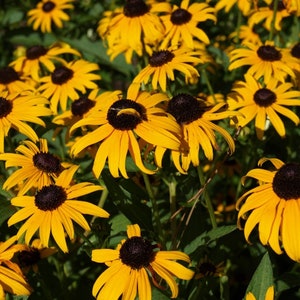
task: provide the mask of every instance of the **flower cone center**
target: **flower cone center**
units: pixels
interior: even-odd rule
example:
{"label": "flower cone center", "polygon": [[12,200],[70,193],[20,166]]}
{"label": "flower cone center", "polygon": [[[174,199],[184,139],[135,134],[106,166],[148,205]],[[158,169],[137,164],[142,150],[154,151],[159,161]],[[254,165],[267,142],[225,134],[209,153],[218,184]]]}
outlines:
{"label": "flower cone center", "polygon": [[[279,12],[287,8],[285,6],[283,2],[284,1],[281,1],[279,0],[278,3],[277,7],[277,11]],[[274,0],[269,6],[270,9],[273,10],[274,10]]]}
{"label": "flower cone center", "polygon": [[49,186],[45,186],[40,190],[37,193],[35,197],[35,204],[38,209],[45,211],[52,211],[56,209],[64,203],[67,198],[67,196],[65,190],[60,186],[55,185],[51,185]]}
{"label": "flower cone center", "polygon": [[19,262],[21,267],[25,267],[32,266],[39,262],[39,261],[41,258],[38,249],[33,248],[29,251],[26,251],[26,250],[19,252],[18,257]]}
{"label": "flower cone center", "polygon": [[61,85],[65,83],[70,80],[73,76],[73,74],[74,72],[70,69],[64,66],[58,66],[60,67],[56,67],[54,71],[51,75],[52,82],[55,84]]}
{"label": "flower cone center", "polygon": [[54,2],[50,1],[48,1],[44,3],[42,7],[42,10],[47,13],[48,12],[52,11],[55,7],[56,6]]}
{"label": "flower cone center", "polygon": [[273,181],[273,190],[276,194],[279,197],[286,200],[295,199],[299,199],[300,197],[300,164],[294,163],[287,163],[280,168],[275,175]]}
{"label": "flower cone center", "polygon": [[95,102],[87,98],[89,97],[85,96],[81,96],[80,98],[74,101],[71,105],[71,111],[74,116],[82,116],[86,113],[93,107],[95,106]]}
{"label": "flower cone center", "polygon": [[27,49],[26,51],[26,55],[27,59],[32,60],[38,59],[40,57],[46,54],[48,51],[45,47],[37,45],[38,46],[33,46]]}
{"label": "flower cone center", "polygon": [[115,102],[109,109],[107,115],[107,119],[110,125],[112,125],[115,129],[124,130],[132,130],[140,123],[144,120],[146,120],[145,114],[146,110],[143,106],[139,104],[134,101],[126,99],[122,99]]}
{"label": "flower cone center", "polygon": [[0,118],[3,118],[7,116],[12,110],[12,108],[13,106],[11,101],[4,99],[6,98],[0,97]]}
{"label": "flower cone center", "polygon": [[276,61],[280,60],[282,56],[280,52],[274,46],[268,45],[264,45],[266,46],[260,46],[257,51],[257,55],[263,60],[273,62],[271,61]]}
{"label": "flower cone center", "polygon": [[173,53],[167,50],[161,50],[159,51],[154,51],[150,58],[149,59],[149,63],[151,67],[159,67],[171,61],[175,56]]}
{"label": "flower cone center", "polygon": [[276,94],[272,91],[266,88],[262,88],[262,89],[257,90],[254,95],[254,102],[261,107],[266,107],[270,106],[274,103],[276,102]]}
{"label": "flower cone center", "polygon": [[191,13],[184,9],[180,8],[176,10],[171,14],[171,22],[175,25],[182,25],[189,22],[190,21],[192,17]]}
{"label": "flower cone center", "polygon": [[19,80],[19,76],[17,72],[11,67],[4,67],[0,69],[0,83],[5,85],[13,82]]}
{"label": "flower cone center", "polygon": [[132,18],[142,16],[149,12],[149,7],[144,1],[140,0],[127,0],[124,6],[123,12],[126,17]]}
{"label": "flower cone center", "polygon": [[200,264],[198,269],[200,274],[204,275],[205,276],[211,276],[215,274],[217,269],[215,265],[209,262],[204,262]]}
{"label": "flower cone center", "polygon": [[295,45],[294,45],[291,51],[292,56],[297,57],[295,58],[300,58],[300,42],[299,42]]}
{"label": "flower cone center", "polygon": [[147,267],[153,261],[155,257],[155,252],[153,252],[153,247],[149,241],[140,237],[132,237],[128,239],[127,239],[121,247],[120,252],[120,258],[123,263],[129,266],[134,269],[139,269],[143,267]]}
{"label": "flower cone center", "polygon": [[36,167],[40,170],[47,173],[58,173],[61,171],[62,167],[58,158],[49,153],[45,152],[39,152],[41,153],[36,153],[33,157],[33,162],[35,167]]}

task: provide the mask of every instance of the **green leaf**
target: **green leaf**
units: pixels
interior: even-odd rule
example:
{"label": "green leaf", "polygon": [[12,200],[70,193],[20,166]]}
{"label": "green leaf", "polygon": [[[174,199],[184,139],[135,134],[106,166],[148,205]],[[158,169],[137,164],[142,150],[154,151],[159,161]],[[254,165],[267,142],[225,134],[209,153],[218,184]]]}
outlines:
{"label": "green leaf", "polygon": [[10,203],[10,201],[1,201],[0,210],[0,226],[10,217],[16,212],[15,206],[14,208]]}

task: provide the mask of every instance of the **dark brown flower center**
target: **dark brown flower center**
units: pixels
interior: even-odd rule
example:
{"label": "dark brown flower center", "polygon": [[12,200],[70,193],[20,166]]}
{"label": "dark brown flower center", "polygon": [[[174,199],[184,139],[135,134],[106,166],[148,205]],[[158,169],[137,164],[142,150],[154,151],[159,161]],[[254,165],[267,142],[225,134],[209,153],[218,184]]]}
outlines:
{"label": "dark brown flower center", "polygon": [[296,163],[288,163],[284,165],[276,172],[276,173],[273,180],[273,190],[279,198],[285,199],[286,200],[295,199],[299,199],[300,197],[300,164]]}
{"label": "dark brown flower center", "polygon": [[38,263],[41,258],[38,249],[33,248],[32,247],[30,251],[27,251],[25,250],[18,253],[18,259],[21,267],[27,267],[32,266]]}
{"label": "dark brown flower center", "polygon": [[13,106],[12,102],[2,97],[0,97],[0,118],[3,118],[7,116],[12,110]]}
{"label": "dark brown flower center", "polygon": [[300,42],[299,42],[295,45],[294,45],[291,51],[292,56],[293,56],[300,59]]}
{"label": "dark brown flower center", "polygon": [[132,18],[142,16],[149,12],[150,8],[143,0],[127,0],[124,6],[123,12],[126,17]]}
{"label": "dark brown flower center", "polygon": [[176,9],[171,15],[171,22],[175,25],[182,25],[189,22],[190,21],[192,17],[191,13],[184,9],[180,8]]}
{"label": "dark brown flower center", "polygon": [[181,124],[186,123],[190,123],[200,118],[205,111],[205,106],[199,101],[194,97],[188,94],[181,93],[173,97],[168,103],[167,112],[174,116],[177,122],[177,123]]}
{"label": "dark brown flower center", "polygon": [[51,11],[55,8],[56,4],[55,3],[51,1],[48,1],[44,3],[42,7],[42,10],[47,13]]}
{"label": "dark brown flower center", "polygon": [[261,107],[267,107],[275,103],[277,98],[275,93],[272,91],[266,88],[262,88],[262,89],[257,90],[254,95],[254,102]]}
{"label": "dark brown flower center", "polygon": [[4,67],[0,69],[0,84],[4,84],[5,85],[11,83],[20,79],[18,73],[11,67]]}
{"label": "dark brown flower center", "polygon": [[50,186],[45,186],[40,190],[37,193],[35,197],[35,204],[38,209],[45,211],[52,211],[56,209],[64,203],[67,198],[67,195],[63,187],[55,185],[48,185]]}
{"label": "dark brown flower center", "polygon": [[135,236],[128,239],[123,244],[120,249],[120,258],[122,262],[127,265],[133,269],[140,269],[144,267],[148,267],[150,263],[154,261],[155,256],[155,252],[153,251],[153,247],[150,241],[147,240],[140,237]]}
{"label": "dark brown flower center", "polygon": [[159,67],[171,61],[175,56],[173,53],[167,50],[161,50],[159,51],[154,51],[150,58],[149,59],[149,63],[151,67]]}
{"label": "dark brown flower center", "polygon": [[264,45],[266,46],[260,46],[257,51],[257,55],[263,60],[273,62],[271,61],[276,61],[280,60],[282,56],[280,52],[274,46],[268,45]]}
{"label": "dark brown flower center", "polygon": [[83,95],[78,99],[71,103],[71,111],[74,116],[82,116],[86,113],[93,107],[95,106],[95,101],[90,100],[87,96]]}
{"label": "dark brown flower center", "polygon": [[30,47],[26,50],[26,55],[27,59],[32,60],[38,59],[40,57],[45,55],[48,51],[45,47],[38,45]]}
{"label": "dark brown flower center", "polygon": [[73,76],[74,71],[64,66],[58,66],[60,67],[56,67],[54,71],[51,75],[52,82],[55,84],[61,85],[65,83],[70,80]]}
{"label": "dark brown flower center", "polygon": [[146,109],[142,105],[137,103],[134,101],[126,99],[122,99],[113,103],[109,109],[107,115],[107,119],[110,125],[112,125],[115,129],[124,130],[132,130],[140,123],[144,120],[147,120],[145,113],[146,113]]}
{"label": "dark brown flower center", "polygon": [[46,152],[39,152],[41,153],[36,153],[33,157],[33,162],[35,167],[36,167],[40,170],[47,173],[52,173],[57,174],[61,172],[62,168],[61,164],[59,159],[51,154]]}
{"label": "dark brown flower center", "polygon": [[212,276],[216,274],[217,269],[215,265],[209,262],[204,262],[200,264],[198,268],[198,271],[201,275],[206,276]]}
{"label": "dark brown flower center", "polygon": [[[281,11],[285,9],[286,9],[286,8],[282,0],[279,0],[278,3],[277,7],[277,11]],[[274,10],[274,0],[269,6],[270,9],[273,10]]]}

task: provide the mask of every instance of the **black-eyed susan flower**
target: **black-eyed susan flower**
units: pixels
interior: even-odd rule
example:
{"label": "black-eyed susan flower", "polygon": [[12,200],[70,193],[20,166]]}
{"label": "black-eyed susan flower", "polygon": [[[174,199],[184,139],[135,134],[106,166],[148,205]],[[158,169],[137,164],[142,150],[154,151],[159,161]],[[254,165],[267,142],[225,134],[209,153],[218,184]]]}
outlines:
{"label": "black-eyed susan flower", "polygon": [[28,18],[28,24],[31,25],[32,23],[34,31],[40,28],[43,33],[48,32],[52,32],[52,28],[53,22],[57,28],[63,28],[63,21],[67,21],[71,18],[63,11],[66,9],[73,9],[73,5],[70,3],[75,0],[43,0],[37,3],[35,8],[30,10],[27,14]]}
{"label": "black-eyed susan flower", "polygon": [[54,45],[50,47],[45,47],[41,45],[35,45],[27,48],[25,54],[19,57],[14,61],[10,64],[17,72],[21,72],[27,76],[31,76],[34,80],[39,81],[40,77],[45,75],[43,67],[49,72],[53,72],[55,68],[55,61],[65,65],[66,61],[59,55],[68,54],[72,54],[77,56],[81,56],[79,52],[68,45],[64,43],[60,43]]}
{"label": "black-eyed susan flower", "polygon": [[31,288],[24,277],[21,270],[17,264],[11,261],[15,253],[16,253],[24,247],[21,245],[14,245],[17,239],[15,235],[4,242],[0,242],[0,300],[5,299],[5,292],[16,295],[30,295],[31,291]]}
{"label": "black-eyed susan flower", "polygon": [[[174,116],[177,122],[181,127],[183,137],[182,142],[182,146],[180,150],[171,150],[171,154],[175,167],[182,173],[186,173],[191,163],[195,166],[199,166],[199,151],[202,149],[206,158],[212,160],[214,155],[213,151],[219,149],[216,133],[220,134],[228,144],[230,152],[234,152],[235,146],[234,141],[228,132],[220,126],[212,122],[230,117],[233,113],[224,109],[225,103],[219,103],[213,106],[212,105],[208,105],[203,101],[196,98],[189,94],[182,93],[175,96],[168,102],[167,112]],[[162,157],[166,149],[162,147],[158,147],[155,152],[157,164],[161,166]]]}
{"label": "black-eyed susan flower", "polygon": [[74,100],[78,99],[79,95],[77,91],[84,93],[86,92],[86,89],[96,89],[97,87],[96,83],[93,82],[96,80],[100,80],[102,76],[91,72],[99,70],[99,66],[95,63],[91,63],[81,59],[79,59],[68,63],[64,65],[57,66],[49,76],[46,76],[40,79],[41,84],[38,90],[44,96],[50,99],[50,107],[55,114],[57,114],[57,108],[59,103],[62,110],[65,111],[68,103],[68,99]]}
{"label": "black-eyed susan flower", "polygon": [[199,27],[199,23],[208,20],[212,20],[216,22],[216,17],[214,14],[214,9],[205,3],[195,3],[189,4],[190,0],[183,0],[180,5],[181,6],[174,5],[172,11],[168,14],[161,16],[161,18],[165,27],[165,32],[164,37],[160,46],[163,50],[170,46],[177,46],[181,44],[191,49],[194,49],[194,40],[195,38],[204,43],[209,45],[209,39],[206,33]]}
{"label": "black-eyed susan flower", "polygon": [[248,16],[251,11],[252,7],[255,6],[255,5],[257,1],[255,0],[220,0],[216,3],[215,8],[218,11],[224,9],[227,14],[232,8],[233,8],[236,3],[237,5],[239,10],[242,11],[243,15]]}
{"label": "black-eyed susan flower", "polygon": [[161,108],[156,107],[157,104],[167,99],[166,95],[159,93],[139,92],[140,85],[132,83],[128,89],[126,98],[122,98],[120,91],[103,94],[101,96],[103,104],[98,111],[79,121],[72,126],[71,130],[85,126],[97,125],[98,127],[85,135],[75,142],[71,149],[71,154],[76,155],[81,151],[91,145],[100,142],[94,162],[93,169],[94,174],[98,178],[107,160],[110,173],[115,177],[119,177],[119,170],[123,177],[127,178],[126,165],[126,158],[128,152],[139,169],[146,173],[151,174],[155,171],[144,166],[141,156],[141,150],[139,144],[140,138],[153,146],[159,145],[171,149],[179,149],[180,143],[179,137],[180,129],[175,120]]}
{"label": "black-eyed susan flower", "polygon": [[180,260],[189,263],[190,259],[185,253],[178,251],[161,251],[156,244],[142,237],[140,227],[136,224],[127,226],[127,231],[128,239],[122,240],[115,250],[111,249],[97,249],[92,251],[92,261],[100,263],[105,263],[108,267],[98,278],[94,284],[92,292],[94,297],[98,300],[103,299],[117,300],[122,295],[122,299],[135,300],[138,293],[139,300],[151,300],[151,286],[149,280],[149,275],[155,286],[160,287],[160,279],[164,279],[171,289],[171,298],[176,298],[178,294],[178,287],[174,277],[177,277],[184,280],[190,280],[195,273],[174,260]]}
{"label": "black-eyed susan flower", "polygon": [[253,77],[246,73],[245,77],[245,81],[239,81],[233,91],[235,92],[228,98],[229,110],[238,110],[241,115],[237,116],[238,124],[239,126],[244,127],[250,122],[255,119],[255,126],[257,137],[262,140],[266,127],[266,121],[269,120],[271,122],[275,129],[281,137],[285,137],[285,126],[278,114],[280,114],[290,119],[297,125],[299,122],[299,118],[293,111],[286,108],[285,106],[300,106],[300,91],[291,90],[293,84],[289,83],[281,83],[274,79],[272,79],[264,86]]}
{"label": "black-eyed susan flower", "polygon": [[0,154],[0,160],[5,160],[5,168],[16,167],[21,167],[12,173],[3,184],[3,189],[8,190],[15,186],[19,187],[18,195],[24,195],[27,191],[33,187],[39,189],[46,185],[54,184],[54,179],[57,178],[64,168],[69,165],[61,162],[59,158],[48,151],[48,144],[46,139],[39,139],[39,147],[34,143],[30,141],[25,141],[15,149],[17,153],[6,153]]}
{"label": "black-eyed susan flower", "polygon": [[[274,286],[272,286],[268,288],[266,292],[264,300],[274,300]],[[257,300],[261,298],[256,298],[252,292],[247,292],[246,296],[246,300]]]}
{"label": "black-eyed susan flower", "polygon": [[298,0],[283,0],[283,2],[289,13],[294,14],[297,16],[300,16],[300,4]]}
{"label": "black-eyed susan flower", "polygon": [[234,32],[231,34],[230,35],[231,38],[236,38],[237,36],[239,40],[240,39],[242,44],[247,43],[245,44],[250,43],[256,45],[261,45],[262,43],[259,34],[256,33],[255,30],[247,25],[241,25],[238,31]]}
{"label": "black-eyed susan flower", "polygon": [[174,50],[170,49],[154,51],[149,58],[149,64],[145,68],[140,71],[133,81],[134,82],[147,84],[151,79],[152,88],[155,90],[160,86],[161,90],[165,92],[167,89],[167,80],[175,81],[174,71],[178,71],[184,74],[186,80],[195,77],[199,77],[199,74],[197,70],[194,65],[205,62],[199,57],[196,57],[200,54],[196,51],[192,51],[185,47],[181,47]]}
{"label": "black-eyed susan flower", "polygon": [[0,93],[0,153],[4,153],[4,139],[8,134],[9,130],[12,128],[23,134],[35,142],[39,140],[37,135],[30,125],[25,122],[29,122],[44,126],[45,126],[45,122],[38,117],[44,116],[48,116],[52,114],[51,110],[45,106],[50,103],[46,98],[39,95],[35,95],[31,92],[15,93],[9,93],[6,91]]}
{"label": "black-eyed susan flower", "polygon": [[[243,184],[247,177],[257,179],[260,185],[248,191],[240,197],[237,203],[238,215],[238,227],[241,229],[244,225],[244,234],[247,241],[249,241],[249,236],[254,229],[258,224],[258,231],[260,240],[263,245],[269,245],[277,254],[281,254],[284,250],[289,257],[298,262],[300,261],[300,242],[299,238],[300,230],[299,222],[300,214],[300,191],[299,187],[300,177],[300,163],[285,163],[278,159],[274,158],[262,158],[258,164],[260,166],[268,160],[276,169],[269,170],[258,168],[249,171],[242,180]],[[245,224],[241,221],[246,219]]]}
{"label": "black-eyed susan flower", "polygon": [[273,42],[267,41],[264,45],[260,45],[249,43],[245,43],[246,48],[234,49],[230,54],[230,60],[229,71],[244,66],[248,65],[250,66],[247,72],[248,74],[253,75],[257,80],[264,76],[264,81],[267,82],[273,77],[282,82],[284,82],[287,75],[294,77],[295,75],[292,69],[292,65],[295,59],[290,60],[285,51],[283,51],[278,47],[274,46]]}
{"label": "black-eyed susan flower", "polygon": [[196,267],[195,275],[194,278],[196,279],[200,279],[206,277],[219,277],[223,275],[224,271],[224,263],[223,261],[217,264],[216,264],[207,257],[207,255],[202,258]]}
{"label": "black-eyed susan flower", "polygon": [[89,202],[77,200],[77,198],[102,189],[102,187],[88,182],[83,182],[76,184],[72,184],[72,178],[79,166],[73,166],[68,169],[61,172],[59,176],[55,179],[55,184],[48,185],[37,191],[36,196],[17,196],[11,199],[11,204],[16,207],[22,207],[8,219],[8,225],[11,226],[22,221],[26,221],[20,227],[17,233],[17,238],[20,238],[25,233],[25,243],[28,244],[36,232],[39,231],[39,237],[43,246],[48,247],[51,234],[59,248],[64,252],[68,252],[66,240],[66,233],[72,240],[75,235],[73,221],[75,222],[85,230],[89,231],[90,227],[83,215],[84,214],[105,218],[109,216],[107,212],[98,206]]}

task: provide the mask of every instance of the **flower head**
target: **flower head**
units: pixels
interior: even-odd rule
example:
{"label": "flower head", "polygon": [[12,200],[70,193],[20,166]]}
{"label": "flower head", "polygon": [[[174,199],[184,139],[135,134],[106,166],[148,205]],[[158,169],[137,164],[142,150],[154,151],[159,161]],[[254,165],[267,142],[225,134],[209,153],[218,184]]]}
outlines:
{"label": "flower head", "polygon": [[75,237],[74,227],[72,221],[74,221],[78,224],[85,230],[90,230],[90,227],[82,214],[86,214],[106,218],[110,215],[105,210],[91,203],[78,200],[76,198],[102,189],[102,187],[94,185],[88,182],[83,182],[76,184],[72,184],[72,178],[79,166],[73,166],[68,169],[63,171],[55,180],[55,184],[45,185],[42,189],[38,190],[35,196],[18,196],[11,199],[11,205],[22,208],[12,215],[8,221],[8,225],[11,226],[22,221],[27,220],[21,226],[18,231],[17,236],[19,239],[25,232],[25,243],[29,244],[34,234],[39,230],[39,237],[43,246],[48,247],[50,235],[50,232],[59,248],[64,252],[68,252],[68,248],[66,243],[65,232],[71,240]]}
{"label": "flower head", "polygon": [[[274,300],[274,286],[270,286],[267,290],[264,300]],[[259,299],[255,297],[252,292],[248,292],[246,295],[246,300],[256,300]]]}
{"label": "flower head", "polygon": [[105,263],[109,268],[100,275],[94,284],[92,294],[98,299],[104,299],[117,300],[122,294],[124,299],[135,300],[137,292],[140,300],[147,300],[151,299],[151,288],[148,276],[150,272],[154,285],[159,286],[160,279],[165,280],[170,287],[172,293],[171,297],[176,298],[178,294],[178,287],[173,276],[186,280],[190,280],[195,273],[173,260],[181,260],[189,263],[190,259],[185,253],[178,251],[160,251],[157,245],[155,245],[141,236],[141,231],[139,226],[136,224],[127,226],[127,231],[128,239],[121,241],[116,250],[108,249],[97,249],[92,251],[92,260],[99,263]]}
{"label": "flower head", "polygon": [[242,11],[243,15],[248,16],[251,11],[251,9],[254,4],[255,7],[255,0],[219,0],[216,4],[215,9],[218,11],[224,9],[227,14],[232,8],[236,3],[240,11]]}

